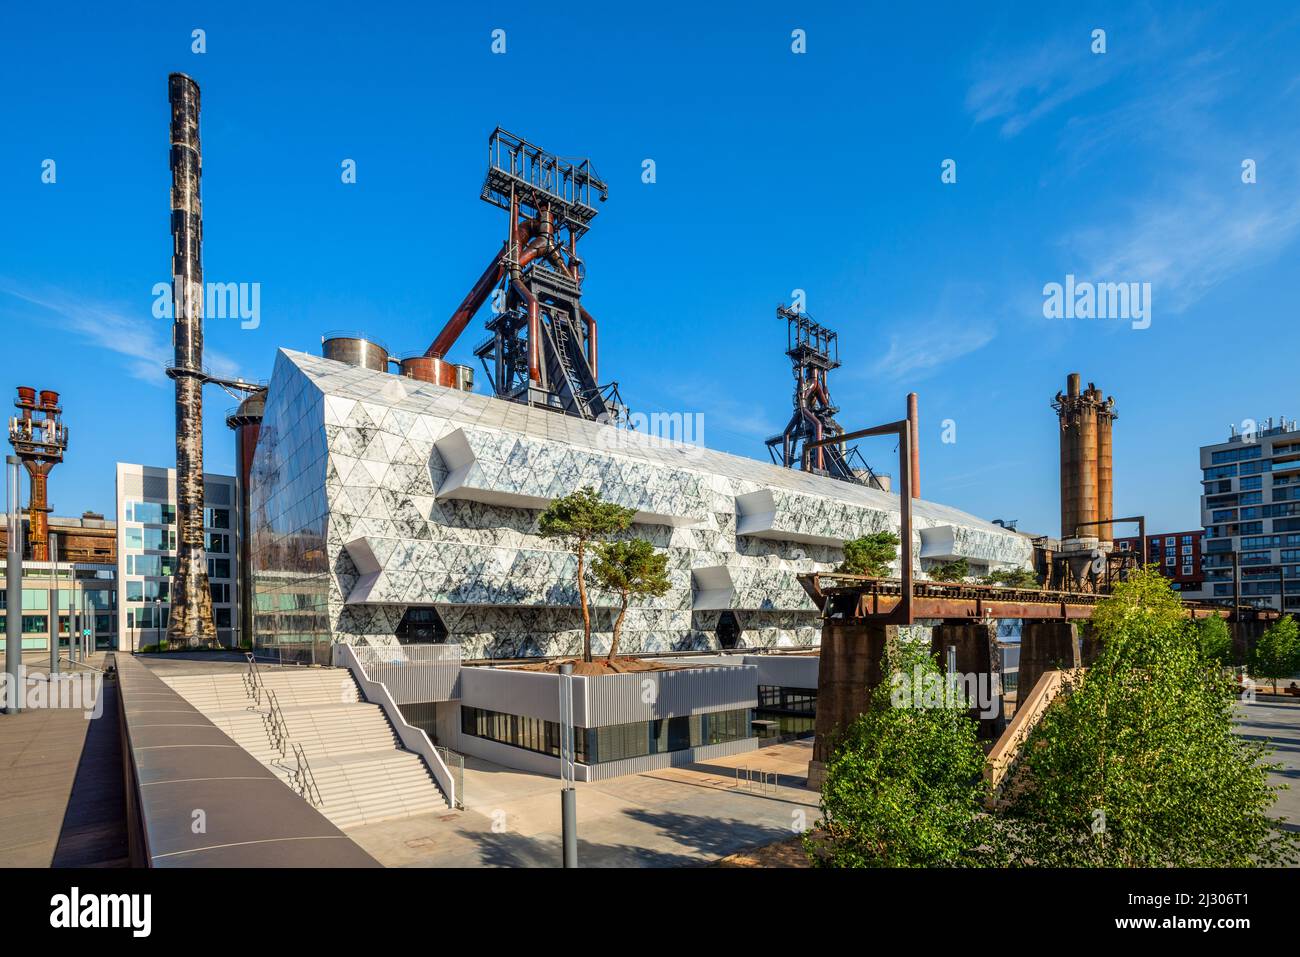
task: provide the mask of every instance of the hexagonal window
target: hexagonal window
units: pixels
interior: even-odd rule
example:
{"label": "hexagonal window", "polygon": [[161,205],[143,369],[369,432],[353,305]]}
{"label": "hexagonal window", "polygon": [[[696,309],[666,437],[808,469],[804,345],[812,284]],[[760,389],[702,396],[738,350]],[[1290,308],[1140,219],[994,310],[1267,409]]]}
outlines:
{"label": "hexagonal window", "polygon": [[412,606],[408,608],[397,628],[395,634],[401,644],[426,643],[444,643],[448,635],[448,631],[436,608],[431,606],[423,607]]}
{"label": "hexagonal window", "polygon": [[738,646],[741,633],[741,628],[734,612],[728,610],[721,613],[715,632],[721,648],[725,650],[731,650]]}

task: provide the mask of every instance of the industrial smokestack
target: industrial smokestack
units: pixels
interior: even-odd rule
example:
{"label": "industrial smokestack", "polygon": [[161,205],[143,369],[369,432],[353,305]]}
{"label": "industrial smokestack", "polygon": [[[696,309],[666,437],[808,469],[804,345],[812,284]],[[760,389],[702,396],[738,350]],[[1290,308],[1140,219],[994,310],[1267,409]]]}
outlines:
{"label": "industrial smokestack", "polygon": [[1081,390],[1081,377],[1077,372],[1068,375],[1066,393],[1058,393],[1053,405],[1058,414],[1060,427],[1060,480],[1061,536],[1063,540],[1078,536],[1095,537],[1104,543],[1113,541],[1111,524],[1096,524],[1113,518],[1112,422],[1116,417],[1113,398],[1104,399],[1102,391],[1090,382],[1086,390]]}
{"label": "industrial smokestack", "polygon": [[170,592],[171,606],[168,633],[169,642],[196,645],[212,644],[216,639],[203,539],[203,497],[202,390],[205,379],[202,364],[202,341],[203,285],[201,259],[202,227],[200,193],[201,159],[199,132],[200,91],[196,83],[183,73],[169,75],[170,127],[171,207],[174,366],[167,372],[175,380],[177,532],[178,555]]}
{"label": "industrial smokestack", "polygon": [[1113,542],[1113,527],[1108,521],[1113,518],[1113,466],[1112,423],[1115,418],[1113,397],[1103,400],[1101,391],[1096,389],[1097,454],[1097,519],[1105,523],[1098,526],[1098,538],[1103,542]]}

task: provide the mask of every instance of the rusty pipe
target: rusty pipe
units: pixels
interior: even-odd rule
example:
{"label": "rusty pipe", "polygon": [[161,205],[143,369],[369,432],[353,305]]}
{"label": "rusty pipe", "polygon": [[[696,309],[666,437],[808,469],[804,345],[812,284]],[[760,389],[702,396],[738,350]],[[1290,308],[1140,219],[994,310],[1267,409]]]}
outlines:
{"label": "rusty pipe", "polygon": [[920,499],[919,458],[919,423],[918,396],[915,392],[907,394],[907,420],[909,425],[911,465],[911,483],[910,496],[915,499]]}
{"label": "rusty pipe", "polygon": [[587,339],[587,356],[593,379],[597,381],[598,356],[597,339],[597,323],[594,317],[583,307],[579,305],[579,314],[586,323]]}
{"label": "rusty pipe", "polygon": [[540,329],[539,304],[537,300],[522,282],[514,279],[512,286],[517,295],[527,303],[528,311],[528,361],[530,382],[536,384],[541,382],[540,367]]}
{"label": "rusty pipe", "polygon": [[442,358],[450,350],[473,316],[482,306],[503,274],[503,257],[510,255],[508,240],[492,260],[425,353],[427,357]]}

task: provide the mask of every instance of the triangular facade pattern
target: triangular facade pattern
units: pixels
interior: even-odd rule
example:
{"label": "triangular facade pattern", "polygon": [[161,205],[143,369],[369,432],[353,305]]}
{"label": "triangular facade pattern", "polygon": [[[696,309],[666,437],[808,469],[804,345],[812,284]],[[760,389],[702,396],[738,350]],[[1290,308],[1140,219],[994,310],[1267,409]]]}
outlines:
{"label": "triangular facade pattern", "polygon": [[[256,641],[325,657],[331,642],[394,644],[405,610],[412,606],[435,606],[452,641],[464,644],[466,658],[508,658],[575,653],[582,643],[574,554],[537,534],[537,516],[549,501],[586,485],[638,512],[631,533],[668,552],[672,590],[627,612],[622,649],[631,652],[717,649],[718,604],[697,608],[696,570],[722,568],[727,588],[708,590],[709,603],[723,601],[741,625],[742,648],[813,646],[821,623],[795,574],[835,567],[843,540],[897,525],[897,498],[885,493],[697,447],[675,445],[592,422],[284,350],[278,355],[255,460],[252,495]],[[1032,552],[1026,538],[948,507],[917,501],[913,553],[921,553],[920,530],[952,527],[951,540],[973,561],[989,566],[1026,565]],[[607,647],[616,605],[612,597],[592,591],[595,650]]]}

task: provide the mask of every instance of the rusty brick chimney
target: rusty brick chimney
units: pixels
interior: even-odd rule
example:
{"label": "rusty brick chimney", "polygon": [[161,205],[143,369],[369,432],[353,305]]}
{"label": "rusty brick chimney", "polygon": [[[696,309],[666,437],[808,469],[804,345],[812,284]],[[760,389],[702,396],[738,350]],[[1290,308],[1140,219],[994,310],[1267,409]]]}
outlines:
{"label": "rusty brick chimney", "polygon": [[1086,523],[1105,522],[1113,517],[1112,423],[1117,416],[1113,397],[1107,397],[1091,382],[1084,391],[1079,373],[1069,373],[1065,393],[1058,392],[1053,403],[1060,423],[1060,481],[1061,537],[1063,542],[1076,536],[1095,537],[1103,544],[1114,541],[1111,524],[1091,525]]}

